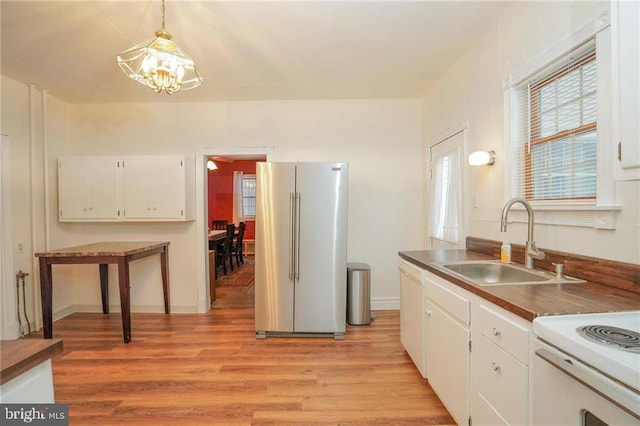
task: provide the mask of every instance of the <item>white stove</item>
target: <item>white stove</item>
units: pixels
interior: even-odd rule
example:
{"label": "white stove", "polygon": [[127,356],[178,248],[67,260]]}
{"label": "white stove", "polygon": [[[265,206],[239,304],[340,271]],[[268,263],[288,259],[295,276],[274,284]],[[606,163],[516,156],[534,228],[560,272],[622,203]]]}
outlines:
{"label": "white stove", "polygon": [[[536,318],[533,323],[533,330],[537,338],[535,343],[536,355],[534,362],[534,402],[533,421],[542,424],[557,421],[578,425],[603,424],[640,424],[640,311],[552,316]],[[557,406],[558,413],[549,410],[549,405],[555,401],[563,401]],[[536,403],[540,409],[536,411]]]}
{"label": "white stove", "polygon": [[[628,351],[614,345],[595,342],[586,338],[578,332],[579,328],[587,326],[610,326],[631,331],[640,334],[640,310],[631,312],[623,312],[571,315],[543,317],[536,318],[533,323],[534,333],[542,340],[577,358],[586,364],[640,392],[640,339],[635,340],[637,352]],[[593,329],[602,331],[606,336],[606,329]]]}

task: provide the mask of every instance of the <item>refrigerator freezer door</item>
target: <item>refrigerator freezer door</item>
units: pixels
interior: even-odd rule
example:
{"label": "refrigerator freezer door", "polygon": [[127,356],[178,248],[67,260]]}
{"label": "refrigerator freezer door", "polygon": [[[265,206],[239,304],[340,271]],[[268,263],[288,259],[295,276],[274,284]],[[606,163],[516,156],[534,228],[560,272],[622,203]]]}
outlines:
{"label": "refrigerator freezer door", "polygon": [[293,247],[292,220],[295,189],[295,163],[257,163],[256,184],[256,225],[255,248],[255,331],[294,332],[293,316],[294,300],[293,259],[291,255]]}
{"label": "refrigerator freezer door", "polygon": [[297,280],[294,287],[295,300],[294,315],[294,331],[300,333],[344,333],[346,318],[346,299],[347,199],[348,165],[344,163],[298,163],[296,167],[296,191],[298,196],[297,211],[299,222],[296,227],[299,231],[299,245],[296,249],[299,257],[295,263]]}

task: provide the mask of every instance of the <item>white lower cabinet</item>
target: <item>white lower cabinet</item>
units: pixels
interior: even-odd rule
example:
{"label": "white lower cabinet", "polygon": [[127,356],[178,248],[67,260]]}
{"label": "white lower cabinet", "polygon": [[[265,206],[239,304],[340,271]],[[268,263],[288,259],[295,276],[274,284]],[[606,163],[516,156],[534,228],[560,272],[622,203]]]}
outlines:
{"label": "white lower cabinet", "polygon": [[[450,413],[458,425],[525,425],[529,423],[529,398],[531,333],[532,323],[440,277],[401,259],[399,263],[401,303],[401,342],[416,365]],[[422,308],[422,319],[417,317],[415,312]],[[423,286],[418,285],[421,275]],[[424,336],[418,336],[422,329]]]}
{"label": "white lower cabinet", "polygon": [[528,423],[529,405],[529,350],[531,323],[481,299],[480,303],[475,303],[472,308],[473,328],[473,343],[471,368],[473,377],[471,409],[474,426],[502,424],[523,425]]}
{"label": "white lower cabinet", "polygon": [[426,378],[424,332],[424,313],[423,270],[399,258],[398,265],[399,270],[401,319],[400,320],[401,336],[401,343],[420,372],[422,376]]}
{"label": "white lower cabinet", "polygon": [[436,276],[425,272],[425,305],[426,361],[427,377],[430,385],[458,424],[467,424],[469,417],[470,352],[469,345],[470,339],[469,316],[469,300],[455,292],[447,282]]}

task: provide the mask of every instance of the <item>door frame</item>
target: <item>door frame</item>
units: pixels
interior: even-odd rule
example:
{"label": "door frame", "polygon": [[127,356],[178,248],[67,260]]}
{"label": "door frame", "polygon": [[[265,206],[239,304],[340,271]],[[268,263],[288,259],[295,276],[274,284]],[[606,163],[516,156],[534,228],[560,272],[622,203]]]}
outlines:
{"label": "door frame", "polygon": [[206,237],[208,230],[207,175],[206,161],[209,156],[227,157],[252,159],[265,157],[267,161],[273,161],[274,146],[253,146],[249,147],[224,148],[218,147],[205,147],[198,150],[195,157],[196,225],[197,263],[198,275],[198,298],[197,305],[198,313],[206,313],[211,307],[209,283],[209,271],[208,238]]}
{"label": "door frame", "polygon": [[[427,203],[426,210],[427,214],[426,233],[426,244],[429,249],[434,249],[430,232],[431,214],[431,208],[433,201],[432,187],[433,183],[432,168],[432,150],[438,145],[446,142],[460,134],[461,138],[460,144],[456,148],[460,156],[459,163],[459,168],[461,183],[459,198],[461,213],[461,222],[462,232],[461,240],[457,245],[444,243],[449,248],[464,248],[465,244],[465,236],[468,229],[468,217],[466,205],[466,188],[467,184],[466,179],[467,174],[465,168],[466,167],[467,125],[463,123],[462,125],[448,129],[435,138],[428,144],[427,151]],[[439,249],[445,247],[435,247]]]}

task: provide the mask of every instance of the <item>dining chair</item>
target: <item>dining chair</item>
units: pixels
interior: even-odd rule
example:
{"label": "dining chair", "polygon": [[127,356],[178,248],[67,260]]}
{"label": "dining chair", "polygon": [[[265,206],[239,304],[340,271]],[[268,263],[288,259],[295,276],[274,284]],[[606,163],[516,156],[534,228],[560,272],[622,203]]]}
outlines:
{"label": "dining chair", "polygon": [[243,258],[243,237],[245,230],[246,226],[246,222],[240,222],[237,235],[234,243],[231,248],[232,253],[235,255],[236,260],[236,264],[239,268],[241,266],[239,265],[244,263]]}
{"label": "dining chair", "polygon": [[233,263],[233,259],[231,249],[235,232],[235,226],[233,223],[226,226],[226,235],[225,239],[218,244],[216,252],[216,257],[217,267],[222,266],[223,274],[227,274],[227,258],[229,261],[229,267],[232,272],[234,270]]}

